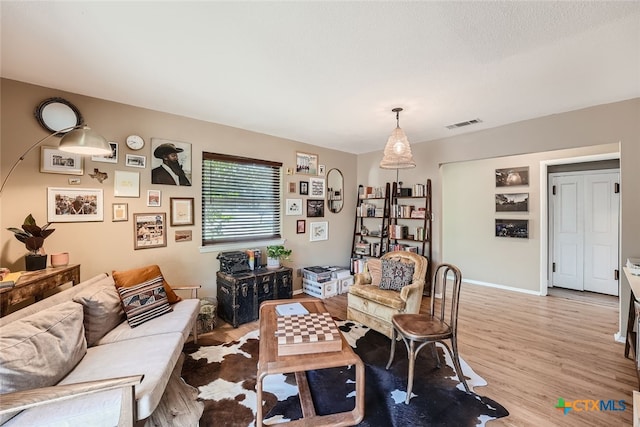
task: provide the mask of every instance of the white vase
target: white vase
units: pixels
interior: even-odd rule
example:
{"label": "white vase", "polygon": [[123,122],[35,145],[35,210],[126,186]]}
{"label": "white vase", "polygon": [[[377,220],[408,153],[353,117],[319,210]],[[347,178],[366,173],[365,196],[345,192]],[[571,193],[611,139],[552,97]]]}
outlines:
{"label": "white vase", "polygon": [[268,257],[267,260],[267,264],[266,268],[269,269],[275,269],[280,268],[280,259],[278,258],[272,258]]}

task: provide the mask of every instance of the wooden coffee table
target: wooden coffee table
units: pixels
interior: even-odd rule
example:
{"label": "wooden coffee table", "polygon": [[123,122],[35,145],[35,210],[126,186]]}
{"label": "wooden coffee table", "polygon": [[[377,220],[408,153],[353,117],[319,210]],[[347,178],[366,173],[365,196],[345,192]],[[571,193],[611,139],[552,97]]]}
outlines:
{"label": "wooden coffee table", "polygon": [[[303,415],[303,419],[296,420],[278,425],[304,426],[352,426],[357,424],[364,418],[364,364],[341,334],[342,350],[338,351],[284,356],[278,356],[276,331],[277,317],[274,306],[284,303],[290,303],[292,300],[276,300],[263,302],[260,308],[260,332],[259,355],[256,389],[257,395],[257,405],[256,426],[263,426],[263,402],[262,395],[263,380],[267,375],[289,373],[295,373]],[[352,411],[320,416],[316,414],[305,371],[353,365],[356,369],[356,385],[355,406]],[[310,312],[327,312],[321,300],[313,298],[304,298],[294,300],[301,303]]]}

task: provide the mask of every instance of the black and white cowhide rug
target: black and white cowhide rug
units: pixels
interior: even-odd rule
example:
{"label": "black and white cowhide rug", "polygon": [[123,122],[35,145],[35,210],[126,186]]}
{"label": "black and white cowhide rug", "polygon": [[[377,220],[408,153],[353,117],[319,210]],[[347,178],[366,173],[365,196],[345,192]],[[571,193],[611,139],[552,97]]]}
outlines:
{"label": "black and white cowhide rug", "polygon": [[[439,370],[429,348],[422,350],[416,362],[414,385],[409,406],[405,404],[408,366],[405,344],[398,343],[394,362],[389,370],[385,369],[389,354],[390,341],[387,337],[365,326],[349,321],[336,321],[350,344],[365,364],[365,416],[360,426],[372,427],[387,426],[481,426],[490,420],[508,415],[508,411],[495,401],[464,390],[456,375],[447,352],[438,345],[438,351],[443,362]],[[187,343],[184,349],[186,356],[182,372],[182,379],[199,390],[199,398],[205,405],[199,427],[219,426],[242,427],[255,426],[256,400],[255,386],[258,355],[258,330],[230,343],[217,342],[205,336],[199,338],[199,344]],[[345,367],[311,371],[307,374],[317,413],[321,415],[352,410],[355,405],[355,371]],[[264,404],[265,424],[272,424],[302,417],[294,374],[267,376],[264,385]],[[487,384],[461,359],[462,368],[470,389]]]}

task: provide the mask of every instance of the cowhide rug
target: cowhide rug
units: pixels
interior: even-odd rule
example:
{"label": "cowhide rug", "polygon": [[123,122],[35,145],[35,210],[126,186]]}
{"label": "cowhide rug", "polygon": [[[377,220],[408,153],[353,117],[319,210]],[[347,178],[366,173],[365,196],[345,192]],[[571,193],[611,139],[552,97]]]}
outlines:
{"label": "cowhide rug", "polygon": [[[390,342],[387,337],[362,325],[349,321],[337,321],[338,325],[350,344],[365,364],[365,416],[360,426],[372,427],[387,426],[483,426],[488,420],[508,416],[508,410],[489,398],[466,392],[458,380],[447,352],[438,345],[438,351],[443,362],[439,370],[429,348],[422,349],[416,362],[414,386],[410,405],[405,404],[408,363],[405,346],[401,341],[397,344],[394,362],[389,370],[385,370]],[[258,331],[256,330],[231,343],[222,343],[203,336],[199,338],[199,345],[186,344],[184,350],[186,357],[182,372],[182,379],[199,390],[198,398],[206,404],[199,427],[219,426],[242,427],[255,426],[256,400],[255,386],[258,355]],[[355,372],[345,367],[311,371],[307,374],[317,413],[322,414],[347,411],[354,408]],[[264,405],[265,425],[302,417],[294,375],[269,375],[264,382]],[[463,372],[471,389],[487,384],[461,359]]]}

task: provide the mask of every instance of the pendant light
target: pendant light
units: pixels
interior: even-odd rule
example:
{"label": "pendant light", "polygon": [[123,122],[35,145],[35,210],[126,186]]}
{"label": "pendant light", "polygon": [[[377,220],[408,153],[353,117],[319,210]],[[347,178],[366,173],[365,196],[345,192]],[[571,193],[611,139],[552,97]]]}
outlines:
{"label": "pendant light", "polygon": [[396,113],[397,126],[389,137],[384,150],[384,155],[382,160],[380,163],[380,168],[389,169],[403,169],[416,167],[416,164],[413,159],[410,144],[406,135],[403,130],[399,127],[399,113],[404,110],[398,107],[391,110]]}

